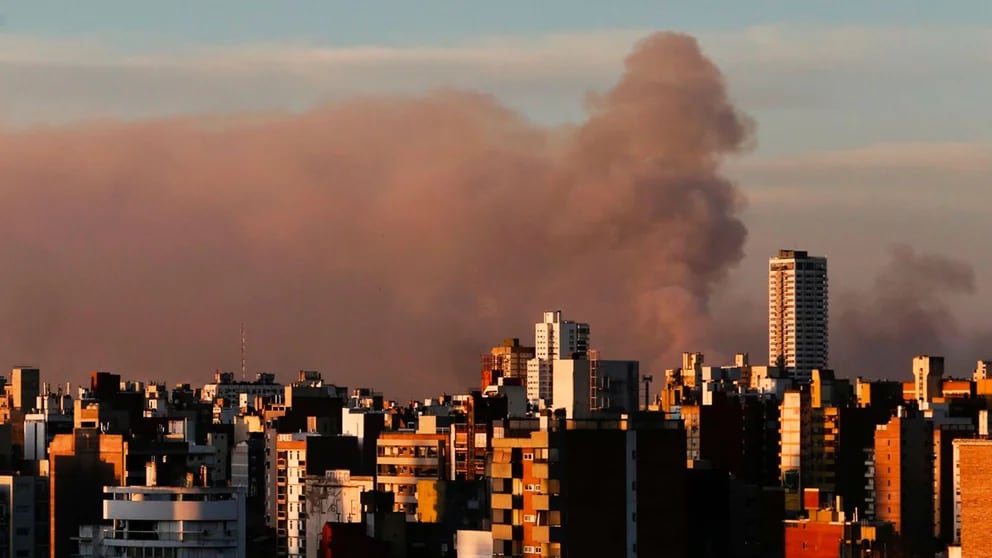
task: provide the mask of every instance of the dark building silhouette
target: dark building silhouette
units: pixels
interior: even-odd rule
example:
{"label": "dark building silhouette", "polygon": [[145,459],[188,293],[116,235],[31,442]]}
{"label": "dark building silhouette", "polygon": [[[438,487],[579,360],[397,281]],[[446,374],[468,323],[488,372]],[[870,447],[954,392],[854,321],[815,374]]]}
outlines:
{"label": "dark building silhouette", "polygon": [[73,538],[77,537],[80,525],[92,525],[100,522],[102,515],[103,486],[121,486],[124,476],[127,444],[121,435],[101,433],[98,429],[76,429],[73,434],[56,436],[50,445],[49,451],[50,469],[50,506],[51,558],[61,558],[71,556],[76,552],[76,544]]}

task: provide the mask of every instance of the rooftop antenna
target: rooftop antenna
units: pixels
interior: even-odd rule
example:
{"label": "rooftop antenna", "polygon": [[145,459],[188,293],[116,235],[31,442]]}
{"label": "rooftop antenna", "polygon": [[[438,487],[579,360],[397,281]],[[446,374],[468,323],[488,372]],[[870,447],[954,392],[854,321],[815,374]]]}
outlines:
{"label": "rooftop antenna", "polygon": [[241,363],[242,381],[246,381],[246,340],[244,323],[242,321],[241,326]]}

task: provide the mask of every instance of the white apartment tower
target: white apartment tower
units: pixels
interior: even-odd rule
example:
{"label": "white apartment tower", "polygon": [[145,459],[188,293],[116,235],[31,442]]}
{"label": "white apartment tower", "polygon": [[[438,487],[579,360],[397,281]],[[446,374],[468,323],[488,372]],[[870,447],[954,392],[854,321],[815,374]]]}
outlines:
{"label": "white apartment tower", "polygon": [[934,398],[942,396],[942,386],[944,370],[944,359],[940,356],[919,355],[913,357],[914,395],[921,409],[928,409]]}
{"label": "white apartment tower", "polygon": [[590,328],[589,324],[563,320],[561,310],[544,312],[543,322],[535,323],[535,358],[528,360],[527,383],[527,399],[536,406],[542,401],[548,406],[552,403],[553,361],[574,358],[583,359],[587,358]]}
{"label": "white apartment tower", "polygon": [[798,380],[809,381],[812,369],[826,369],[828,361],[828,282],[826,257],[810,257],[806,251],[783,250],[769,261],[769,362],[773,364],[782,363]]}

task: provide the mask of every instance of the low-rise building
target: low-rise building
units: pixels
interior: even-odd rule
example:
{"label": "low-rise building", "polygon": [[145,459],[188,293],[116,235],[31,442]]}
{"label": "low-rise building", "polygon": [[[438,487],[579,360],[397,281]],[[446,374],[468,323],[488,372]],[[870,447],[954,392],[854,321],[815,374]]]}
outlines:
{"label": "low-rise building", "polygon": [[105,487],[102,518],[105,524],[81,526],[79,530],[79,557],[126,556],[151,556],[167,558],[198,558],[204,556],[220,558],[239,558],[246,555],[245,493],[243,487],[225,488],[186,488],[143,486],[126,487]]}
{"label": "low-rise building", "polygon": [[[321,532],[325,524],[360,523],[363,519],[361,495],[374,489],[374,479],[370,476],[352,476],[348,470],[329,470],[322,476],[308,476],[304,483],[306,533],[317,534]],[[317,558],[319,549],[317,544],[307,544],[306,549],[306,558]]]}

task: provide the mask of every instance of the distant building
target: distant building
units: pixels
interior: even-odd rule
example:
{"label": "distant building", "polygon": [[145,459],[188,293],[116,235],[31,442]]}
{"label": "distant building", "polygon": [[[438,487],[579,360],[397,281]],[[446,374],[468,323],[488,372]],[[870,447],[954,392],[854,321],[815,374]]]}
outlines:
{"label": "distant building", "polygon": [[449,459],[450,472],[446,477],[453,480],[467,480],[482,479],[487,476],[487,458],[491,453],[491,442],[493,435],[493,423],[506,419],[510,412],[510,397],[498,389],[485,396],[476,391],[464,397],[464,420],[450,424],[450,436]]}
{"label": "distant building", "polygon": [[593,413],[633,413],[639,410],[639,365],[638,361],[602,360],[597,358],[596,351],[592,351],[589,359],[555,360],[552,367],[555,387],[553,392],[552,409],[564,409],[566,418],[582,419],[591,417]]}
{"label": "distant building", "polygon": [[810,509],[806,518],[785,521],[785,558],[870,558],[878,556],[894,556],[896,551],[891,523],[868,521],[855,521],[845,518],[845,514],[834,508]]}
{"label": "distant building", "polygon": [[246,534],[244,489],[240,487],[232,488],[192,488],[132,486],[128,487],[105,487],[102,518],[101,524],[82,525],[79,530],[79,557],[129,556],[158,556],[174,558],[193,558],[207,555],[217,558],[240,558],[246,555]]}
{"label": "distant building", "polygon": [[245,488],[246,523],[249,531],[259,529],[265,526],[266,504],[266,475],[265,442],[261,436],[256,435],[236,444],[232,450],[231,463],[231,486]]}
{"label": "distant building", "polygon": [[394,511],[405,513],[408,521],[416,521],[418,512],[417,481],[423,479],[442,479],[447,477],[449,434],[424,429],[417,432],[383,432],[377,440],[377,490],[394,493]]}
{"label": "distant building", "polygon": [[933,493],[935,536],[944,544],[950,544],[959,540],[955,525],[956,479],[959,475],[955,459],[955,442],[960,439],[969,439],[975,436],[975,427],[970,418],[936,420],[933,427],[934,483]]}
{"label": "distant building", "polygon": [[385,427],[385,415],[381,408],[381,401],[378,410],[361,407],[342,408],[342,434],[356,437],[361,457],[361,461],[355,472],[365,475],[374,475],[376,460],[376,440]]}
{"label": "distant building", "polygon": [[[348,470],[329,470],[322,476],[313,475],[306,478],[304,491],[305,495],[305,513],[306,531],[310,537],[315,538],[315,534],[320,533],[326,523],[340,524],[345,523],[362,523],[363,519],[361,495],[374,489],[374,481],[372,476],[352,476]],[[306,544],[306,558],[317,558],[319,554],[319,546],[315,544]]]}
{"label": "distant building", "polygon": [[216,372],[214,382],[205,384],[201,392],[201,400],[207,402],[223,401],[225,407],[239,406],[242,396],[247,396],[249,402],[253,402],[257,396],[267,400],[273,400],[280,399],[284,393],[284,386],[276,382],[274,374],[268,373],[258,373],[254,381],[236,381],[232,372]]}
{"label": "distant building", "polygon": [[954,467],[954,521],[955,541],[960,544],[962,557],[987,555],[992,547],[992,531],[988,520],[992,515],[992,439],[957,439],[953,441]]}
{"label": "distant building", "polygon": [[787,510],[795,513],[801,509],[801,497],[804,486],[802,476],[804,463],[808,463],[810,446],[811,428],[811,410],[808,393],[796,390],[786,392],[780,407],[780,438],[781,442],[780,459],[780,480],[785,490]]}
{"label": "distant building", "polygon": [[9,558],[42,558],[49,556],[48,480],[44,477],[21,475],[2,475],[0,479],[0,557]]}
{"label": "distant building", "polygon": [[267,433],[267,443],[270,454],[274,454],[275,459],[268,471],[267,485],[268,525],[276,528],[277,555],[292,558],[305,558],[308,542],[314,537],[307,534],[306,484],[308,476],[324,476],[326,471],[343,469],[350,470],[358,466],[359,458],[357,439],[351,436],[324,436],[312,431],[299,433],[276,433],[270,429]]}
{"label": "distant building", "polygon": [[929,558],[933,557],[934,525],[934,493],[933,436],[932,424],[918,413],[911,415],[902,410],[886,424],[876,427],[874,445],[874,507],[876,519],[893,523],[901,553],[904,558]]}
{"label": "distant building", "polygon": [[973,381],[986,380],[992,379],[992,361],[988,360],[978,360],[972,376]]}
{"label": "distant building", "polygon": [[484,392],[490,385],[497,385],[499,378],[519,378],[523,383],[527,380],[528,361],[535,358],[535,347],[521,345],[519,339],[513,338],[504,340],[501,344],[493,347],[489,353],[481,356],[481,388]]}
{"label": "distant building", "polygon": [[583,359],[588,355],[590,329],[589,324],[563,320],[561,310],[545,312],[543,322],[535,323],[535,357],[527,362],[527,398],[534,406],[542,402],[546,405],[551,404],[553,385],[553,366],[555,360],[568,359]]}
{"label": "distant building", "polygon": [[921,355],[913,357],[914,393],[914,397],[921,409],[926,409],[934,399],[942,397],[944,366],[944,357],[936,356]]}
{"label": "distant building", "polygon": [[792,390],[786,392],[781,404],[780,434],[781,438],[780,467],[780,477],[785,491],[786,509],[793,517],[803,509],[801,500],[803,492],[811,487],[825,492],[837,493],[837,460],[841,438],[840,421],[841,408],[834,406],[823,406],[822,391],[814,385],[819,382],[820,374],[814,374],[814,384],[810,389]]}
{"label": "distant building", "polygon": [[801,381],[808,381],[812,369],[827,369],[829,348],[828,335],[828,283],[826,258],[809,256],[805,251],[781,250],[778,255],[769,260],[769,363],[779,364]]}
{"label": "distant building", "polygon": [[34,409],[37,397],[40,395],[40,373],[38,368],[19,367],[13,369],[11,375],[11,381],[8,387],[10,391],[11,400],[11,404],[13,408],[25,411],[30,411]]}
{"label": "distant building", "polygon": [[505,437],[494,439],[491,482],[493,553],[498,556],[686,556],[685,435],[679,422],[638,414],[611,420],[552,420],[550,428],[531,432],[510,430]]}
{"label": "distant building", "polygon": [[125,464],[128,446],[121,435],[101,433],[98,429],[77,429],[71,434],[56,435],[49,447],[50,477],[50,554],[52,558],[61,558],[75,554],[77,545],[73,539],[78,536],[80,525],[96,525],[102,518],[103,486],[119,486],[125,483]]}
{"label": "distant building", "polygon": [[35,411],[24,415],[23,436],[23,456],[26,461],[41,461],[47,459],[48,446],[55,435],[71,433],[74,427],[73,414],[73,403],[71,397],[66,393],[50,393],[46,387],[42,394],[38,396]]}
{"label": "distant building", "polygon": [[858,407],[869,407],[893,410],[904,403],[903,391],[903,383],[898,381],[874,380],[864,380],[858,376],[854,389]]}

